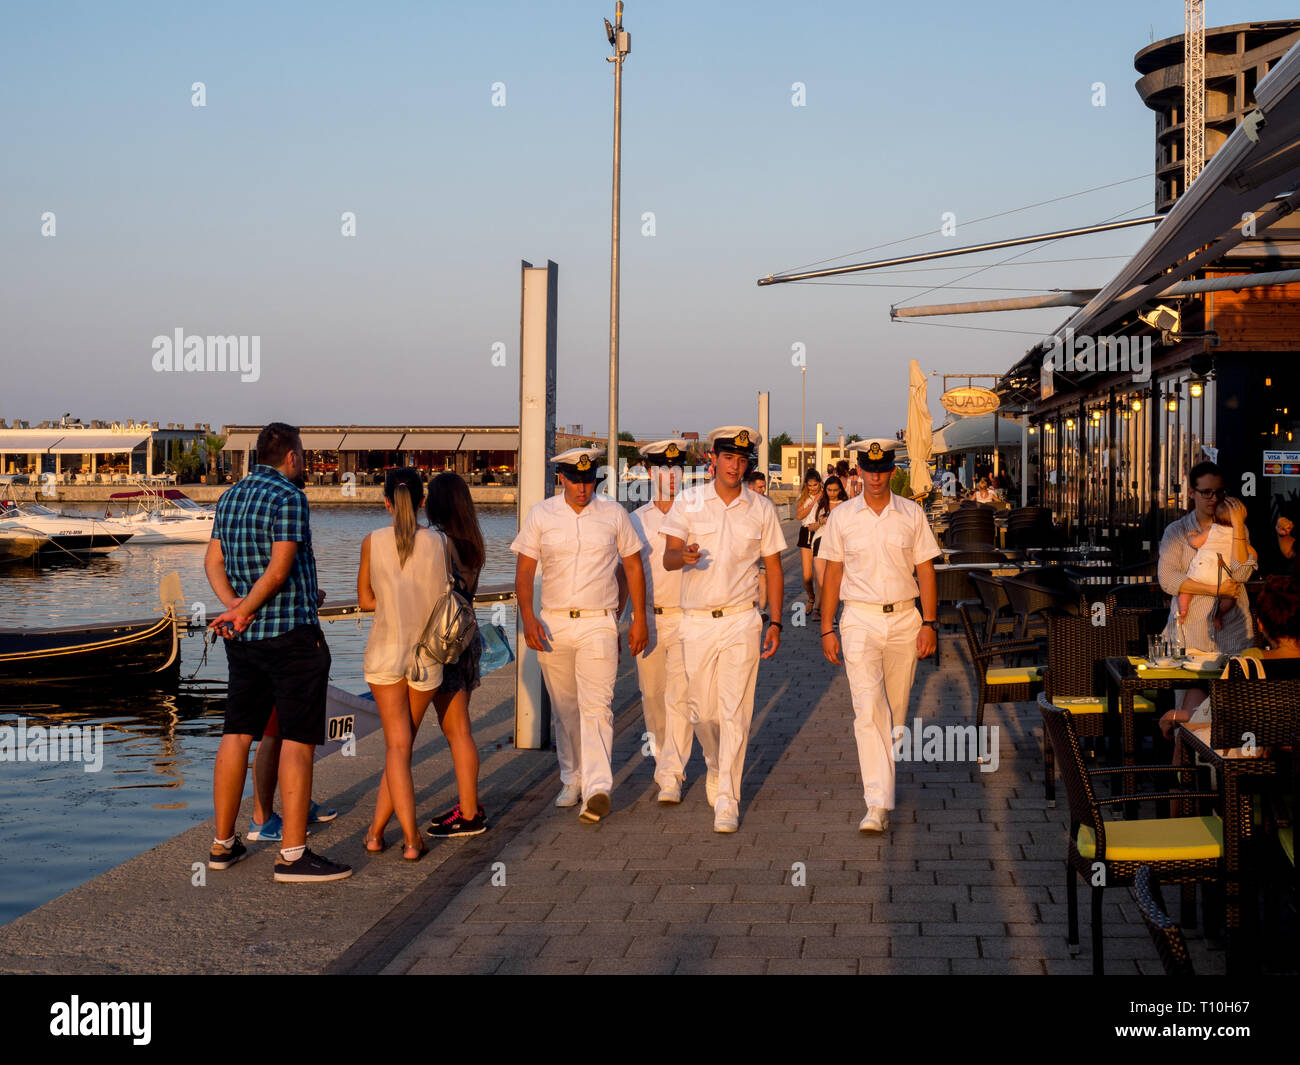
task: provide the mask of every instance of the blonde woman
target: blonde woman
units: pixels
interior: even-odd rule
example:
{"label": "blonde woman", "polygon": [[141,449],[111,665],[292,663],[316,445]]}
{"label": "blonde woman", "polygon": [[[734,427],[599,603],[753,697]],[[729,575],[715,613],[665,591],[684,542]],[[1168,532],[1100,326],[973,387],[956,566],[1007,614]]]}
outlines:
{"label": "blonde woman", "polygon": [[384,487],[384,505],[393,518],[393,525],[373,531],[363,540],[358,577],[358,601],[361,609],[374,611],[364,658],[364,676],[372,691],[380,715],[385,741],[385,768],[378,791],[375,815],[363,844],[370,854],[385,850],[384,831],[394,812],[403,831],[403,858],[416,862],[427,852],[416,819],[411,760],[414,739],[420,723],[444,677],[441,665],[426,665],[418,679],[408,678],[413,649],[434,607],[445,592],[448,581],[444,540],[437,532],[416,526],[416,510],[425,496],[417,471],[410,468],[388,469]]}

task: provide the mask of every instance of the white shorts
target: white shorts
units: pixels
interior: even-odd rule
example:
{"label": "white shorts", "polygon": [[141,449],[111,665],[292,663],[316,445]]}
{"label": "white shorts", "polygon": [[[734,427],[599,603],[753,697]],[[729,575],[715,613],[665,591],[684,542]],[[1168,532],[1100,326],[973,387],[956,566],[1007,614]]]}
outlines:
{"label": "white shorts", "polygon": [[390,686],[403,681],[412,689],[419,691],[429,691],[436,690],[441,684],[441,670],[435,677],[431,670],[426,680],[422,681],[412,681],[404,674],[380,673],[363,673],[364,679],[368,684],[384,686]]}

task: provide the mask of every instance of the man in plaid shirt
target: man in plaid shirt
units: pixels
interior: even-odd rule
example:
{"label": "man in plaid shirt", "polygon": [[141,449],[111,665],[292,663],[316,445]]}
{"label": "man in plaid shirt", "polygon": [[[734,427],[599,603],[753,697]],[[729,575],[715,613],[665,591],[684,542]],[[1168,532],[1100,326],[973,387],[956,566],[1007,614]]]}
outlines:
{"label": "man in plaid shirt", "polygon": [[312,853],[305,844],[315,746],[325,741],[326,694],[331,658],[318,622],[319,597],[306,498],[300,486],[305,465],[299,430],[283,423],[270,423],[260,432],[257,443],[258,466],[220,498],[204,565],[212,588],[227,609],[210,623],[224,637],[229,670],[228,694],[222,740],[214,769],[215,835],[208,862],[211,869],[226,869],[248,853],[234,830],[245,781],[251,742],[262,737],[273,708],[277,711],[281,740],[279,775],[283,811],[282,846],[274,868],[274,879],[283,882],[320,882],[350,877],[352,869]]}

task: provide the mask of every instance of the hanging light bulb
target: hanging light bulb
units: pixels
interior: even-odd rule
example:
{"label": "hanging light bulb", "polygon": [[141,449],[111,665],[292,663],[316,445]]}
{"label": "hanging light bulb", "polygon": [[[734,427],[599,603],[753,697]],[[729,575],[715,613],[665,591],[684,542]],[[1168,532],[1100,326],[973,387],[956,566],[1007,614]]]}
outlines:
{"label": "hanging light bulb", "polygon": [[1189,386],[1189,393],[1192,398],[1201,398],[1204,391],[1204,387],[1202,382],[1198,380],[1193,380]]}
{"label": "hanging light bulb", "polygon": [[1135,397],[1132,401],[1131,405],[1133,411],[1138,412],[1142,411],[1143,404],[1140,397]]}
{"label": "hanging light bulb", "polygon": [[1177,397],[1171,395],[1167,403],[1167,410],[1170,412],[1176,412],[1178,409],[1178,401]]}
{"label": "hanging light bulb", "polygon": [[1099,423],[1102,419],[1102,413],[1100,409],[1094,409],[1091,413],[1091,418],[1094,423]]}
{"label": "hanging light bulb", "polygon": [[1068,418],[1066,422],[1066,428],[1069,430],[1073,430],[1075,427],[1074,418]]}

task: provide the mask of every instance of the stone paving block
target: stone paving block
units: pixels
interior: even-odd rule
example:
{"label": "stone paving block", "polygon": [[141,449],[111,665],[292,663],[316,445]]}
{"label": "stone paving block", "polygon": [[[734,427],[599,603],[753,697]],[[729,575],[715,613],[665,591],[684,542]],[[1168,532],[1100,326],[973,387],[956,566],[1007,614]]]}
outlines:
{"label": "stone paving block", "polygon": [[657,903],[692,902],[728,902],[735,896],[736,885],[724,883],[707,883],[705,884],[663,884],[653,900]]}
{"label": "stone paving block", "polygon": [[660,935],[636,935],[625,954],[627,958],[667,959],[700,958],[712,957],[717,943],[718,936],[698,936]]}
{"label": "stone paving block", "polygon": [[544,920],[549,921],[620,921],[629,916],[633,907],[632,902],[604,901],[585,902],[580,901],[572,903],[557,903]]}
{"label": "stone paving block", "polygon": [[1034,904],[1011,901],[993,901],[976,903],[961,903],[956,905],[956,918],[959,922],[1026,923],[1038,923],[1040,919],[1038,908]]}
{"label": "stone paving block", "polygon": [[998,959],[985,957],[976,959],[956,958],[951,961],[953,975],[979,976],[984,975],[1044,975],[1044,967],[1040,959],[1020,959],[1016,958]]}
{"label": "stone paving block", "polygon": [[584,975],[633,976],[667,976],[673,974],[678,964],[678,959],[672,955],[663,957],[619,958],[594,958],[586,968]]}
{"label": "stone paving block", "polygon": [[717,939],[723,936],[739,937],[748,935],[752,926],[745,922],[729,922],[721,921],[711,922],[695,920],[670,922],[664,936],[694,938],[699,937]]}
{"label": "stone paving block", "polygon": [[697,958],[683,958],[679,963],[674,975],[762,975],[767,971],[768,959],[759,957],[715,957],[709,959]]}
{"label": "stone paving block", "polygon": [[936,903],[932,902],[926,903],[910,902],[904,903],[883,902],[872,904],[872,920],[882,922],[949,921],[955,920],[954,905],[970,905],[968,904]]}
{"label": "stone paving block", "polygon": [[795,887],[788,882],[766,883],[739,883],[732,901],[736,903],[761,902],[781,903],[786,902],[797,903],[801,902],[806,903],[812,901],[813,887]]}
{"label": "stone paving block", "polygon": [[634,937],[630,934],[618,935],[589,935],[585,933],[580,936],[557,936],[547,941],[540,954],[541,958],[570,960],[574,961],[598,958],[620,958],[624,956]]}
{"label": "stone paving block", "polygon": [[653,900],[659,889],[657,885],[591,884],[584,887],[577,901],[581,903],[610,902],[620,902],[625,901],[634,903],[649,902]]}
{"label": "stone paving block", "polygon": [[973,958],[980,956],[979,944],[975,936],[943,935],[924,935],[916,937],[902,937],[891,940],[893,956],[898,958],[919,957],[943,958],[947,959],[960,957]]}
{"label": "stone paving block", "polygon": [[488,975],[494,973],[500,966],[504,959],[500,957],[480,956],[482,957],[462,957],[447,959],[421,959],[407,971],[407,975]]}
{"label": "stone paving block", "polygon": [[963,884],[902,884],[894,883],[891,888],[891,902],[969,902],[969,888]]}
{"label": "stone paving block", "polygon": [[803,937],[796,935],[784,935],[780,936],[721,936],[714,951],[714,958],[743,957],[751,957],[767,959],[780,957],[791,958],[800,957]]}
{"label": "stone paving block", "polygon": [[877,923],[858,921],[844,921],[835,923],[835,936],[868,936],[888,938],[901,937],[913,937],[919,935],[919,924],[903,922],[893,923]]}
{"label": "stone paving block", "polygon": [[856,975],[858,971],[858,962],[856,958],[836,958],[807,957],[800,959],[775,958],[768,962],[767,975]]}
{"label": "stone paving block", "polygon": [[494,974],[503,975],[582,975],[592,962],[590,958],[572,959],[548,957],[540,958],[503,959]]}
{"label": "stone paving block", "polygon": [[888,958],[872,957],[863,957],[859,959],[859,974],[864,975],[948,975],[951,971],[949,959],[937,957],[905,957],[893,956]]}
{"label": "stone paving block", "polygon": [[648,904],[639,904],[635,907],[634,916],[642,920],[662,920],[672,922],[704,922],[714,903],[703,901],[692,901],[672,902],[656,901]]}
{"label": "stone paving block", "polygon": [[804,941],[803,958],[834,958],[841,959],[867,957],[886,957],[890,955],[890,949],[893,942],[890,937],[838,934],[833,936],[823,937],[806,937]]}
{"label": "stone paving block", "polygon": [[471,935],[464,939],[452,955],[457,957],[472,956],[487,956],[511,958],[527,958],[536,956],[546,941],[539,937],[508,934],[499,934],[490,936]]}
{"label": "stone paving block", "polygon": [[526,885],[510,884],[508,878],[508,886],[502,889],[502,903],[552,903],[576,901],[587,888],[582,883],[570,883],[530,884]]}
{"label": "stone paving block", "polygon": [[519,903],[503,901],[493,904],[484,904],[477,906],[471,914],[464,919],[467,924],[509,922],[514,920],[535,921],[542,921],[554,907],[554,903],[544,902]]}
{"label": "stone paving block", "polygon": [[714,905],[711,910],[707,919],[710,923],[716,921],[727,921],[753,923],[758,922],[787,922],[790,917],[792,903],[745,903],[733,901]]}

